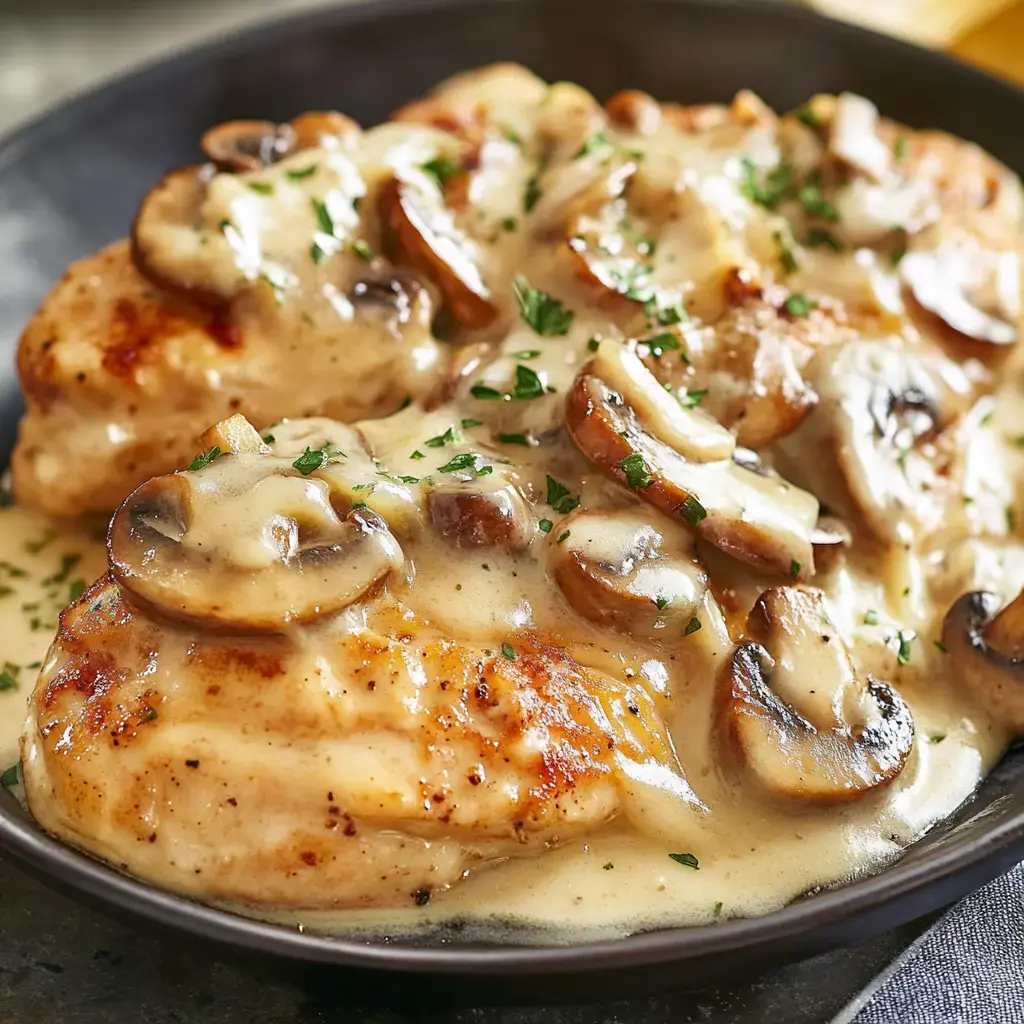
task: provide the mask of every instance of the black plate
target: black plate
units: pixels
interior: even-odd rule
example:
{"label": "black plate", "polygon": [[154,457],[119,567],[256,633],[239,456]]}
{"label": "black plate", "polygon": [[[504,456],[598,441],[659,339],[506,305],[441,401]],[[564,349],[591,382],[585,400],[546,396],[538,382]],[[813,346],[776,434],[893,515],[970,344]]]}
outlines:
{"label": "black plate", "polygon": [[[1024,94],[948,59],[790,7],[752,0],[382,0],[317,13],[257,29],[141,71],[77,100],[24,129],[0,147],[0,336],[5,347],[0,442],[9,448],[20,407],[12,365],[16,335],[46,289],[72,260],[124,234],[140,199],[165,169],[195,159],[200,132],[212,123],[242,117],[285,119],[302,110],[336,106],[370,125],[452,72],[497,60],[520,60],[547,78],[577,80],[602,98],[628,85],[680,102],[726,100],[741,87],[753,88],[776,108],[789,109],[816,91],[856,90],[875,99],[887,114],[914,125],[942,127],[979,142],[1020,171],[1024,166]],[[874,877],[809,897],[766,917],[691,929],[667,930],[570,948],[486,947],[459,941],[457,933],[441,945],[345,941],[247,921],[130,880],[51,839],[37,829],[7,792],[0,793],[0,845],[25,867],[87,899],[246,950],[349,966],[454,976],[519,996],[576,995],[654,984],[706,983],[714,973],[729,975],[856,941],[942,906],[983,883],[1024,855],[1024,756],[1009,757],[961,812],[913,847],[900,861]]]}

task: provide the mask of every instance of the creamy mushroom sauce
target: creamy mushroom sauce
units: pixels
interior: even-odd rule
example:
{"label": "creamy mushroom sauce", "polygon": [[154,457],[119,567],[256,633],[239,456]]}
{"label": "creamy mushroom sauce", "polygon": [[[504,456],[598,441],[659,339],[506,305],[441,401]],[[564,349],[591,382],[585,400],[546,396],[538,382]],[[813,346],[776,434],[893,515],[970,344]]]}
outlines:
{"label": "creamy mushroom sauce", "polygon": [[[199,494],[235,493],[198,516],[182,542],[257,572],[280,556],[279,540],[266,525],[299,506],[302,486],[379,514],[400,546],[401,566],[354,607],[311,624],[282,625],[289,680],[317,678],[340,715],[351,702],[344,679],[325,674],[324,654],[348,637],[393,635],[398,625],[515,662],[534,635],[554,636],[581,666],[615,681],[619,709],[645,691],[640,734],[663,722],[671,742],[640,740],[643,753],[615,764],[615,813],[546,833],[521,853],[497,847],[432,889],[383,896],[384,908],[331,908],[329,898],[305,899],[279,877],[250,877],[242,911],[322,929],[397,931],[468,918],[476,929],[513,921],[551,942],[768,912],[814,887],[874,871],[964,801],[1001,756],[1012,734],[959,687],[938,641],[946,608],[964,591],[988,588],[1010,602],[1024,580],[1024,550],[1016,534],[1022,466],[1021,363],[1015,352],[993,371],[984,364],[1019,315],[1018,228],[991,242],[1001,280],[965,281],[948,325],[983,322],[964,353],[911,309],[898,266],[906,247],[929,254],[944,231],[936,172],[901,178],[897,165],[918,147],[852,99],[818,98],[814,114],[780,123],[753,98],[741,95],[728,113],[680,113],[634,98],[614,125],[591,97],[569,84],[546,87],[520,71],[499,69],[406,110],[407,121],[367,131],[352,152],[305,150],[257,172],[213,178],[195,238],[165,237],[165,264],[223,290],[269,280],[284,324],[339,309],[325,266],[356,241],[425,273],[456,321],[460,372],[434,400],[352,428],[330,420],[259,423],[271,451],[228,454],[192,474]],[[777,797],[754,785],[723,741],[719,705],[728,665],[759,594],[777,585],[820,587],[826,597],[822,642],[848,648],[857,678],[890,683],[910,708],[916,735],[905,764],[890,784],[829,805]],[[180,869],[185,832],[172,847],[138,841],[117,819],[86,820],[60,802],[45,714],[31,708],[23,747],[32,811],[51,830],[152,880],[217,901],[240,889]],[[870,701],[842,689],[831,648],[804,651],[779,674],[779,696],[813,721],[871,718]],[[210,740],[183,732],[179,741],[211,758],[261,758],[266,787],[306,790],[293,772],[322,777],[324,750],[281,736],[259,746],[241,722]],[[588,372],[625,399],[627,444],[645,445],[640,463],[605,465],[578,423],[563,429],[568,397]],[[667,445],[704,471],[750,473],[766,503],[750,516],[728,489],[701,499],[726,509],[716,534],[694,521],[672,487],[657,453]],[[680,600],[638,571],[626,589],[628,632],[579,609],[614,599],[575,592],[594,581],[558,574],[575,548],[616,575],[672,557]],[[137,613],[161,654],[153,685],[202,716],[204,698],[188,695],[187,662],[196,644],[233,643],[151,611]],[[892,375],[831,371],[833,355],[871,342],[912,365],[900,395],[877,394]],[[490,503],[506,488],[512,510],[498,530],[437,501],[451,487]],[[850,548],[809,552],[815,507],[827,486],[831,510],[854,534]],[[735,527],[749,518],[783,573],[761,571]],[[467,92],[481,107],[469,158],[460,104]],[[287,826],[279,815],[262,822],[259,802],[245,809],[253,833]],[[25,534],[14,510],[2,538],[11,558]],[[648,367],[631,382],[618,357],[622,344]],[[300,476],[290,468],[310,450],[324,451],[324,465]],[[131,729],[158,744],[176,742],[143,717]],[[832,159],[844,162],[838,184],[807,169]],[[419,122],[440,120],[432,102],[464,130],[462,137]],[[128,742],[116,754],[127,779],[141,765]],[[194,838],[215,849],[220,809]],[[183,777],[208,811],[200,770]],[[420,844],[448,849],[438,821]],[[758,338],[758,357],[745,364],[743,332]],[[572,536],[582,512],[608,512],[608,526],[586,519]],[[338,203],[330,232],[316,210]],[[287,475],[259,490],[265,466]],[[154,806],[144,824],[156,837],[162,813]],[[60,670],[59,644],[43,683]],[[652,373],[672,391],[651,392]],[[668,394],[677,413],[658,413]]]}

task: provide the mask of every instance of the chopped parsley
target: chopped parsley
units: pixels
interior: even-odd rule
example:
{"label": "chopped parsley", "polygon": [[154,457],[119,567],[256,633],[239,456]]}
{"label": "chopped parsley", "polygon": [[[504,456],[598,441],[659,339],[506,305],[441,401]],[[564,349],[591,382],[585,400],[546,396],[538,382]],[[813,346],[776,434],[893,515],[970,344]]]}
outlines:
{"label": "chopped parsley", "polygon": [[557,539],[557,543],[561,544],[563,542],[570,536],[570,531],[566,530],[562,533],[561,533]]}
{"label": "chopped parsley", "polygon": [[441,155],[420,165],[420,169],[434,180],[438,187],[442,189],[447,181],[458,174],[461,169],[459,163],[449,156]]}
{"label": "chopped parsley", "polygon": [[890,255],[890,263],[893,268],[898,267],[907,253],[907,245],[905,240],[898,243]]}
{"label": "chopped parsley", "polygon": [[670,853],[668,857],[679,864],[699,871],[699,862],[696,856],[691,853]]}
{"label": "chopped parsley", "polygon": [[816,226],[809,229],[808,233],[803,239],[802,244],[809,247],[825,246],[836,252],[843,252],[843,245],[826,229],[820,226]]}
{"label": "chopped parsley", "polygon": [[572,496],[569,489],[548,474],[546,478],[547,496],[547,503],[560,514],[567,514],[579,506],[579,499]]}
{"label": "chopped parsley", "polygon": [[636,489],[649,486],[654,480],[650,473],[642,455],[638,453],[633,453],[620,460],[617,465],[625,475],[628,488]]}
{"label": "chopped parsley", "polygon": [[915,631],[908,629],[900,629],[895,637],[898,641],[897,659],[900,665],[906,665],[910,663],[911,659],[911,645],[916,636]]}
{"label": "chopped parsley", "polygon": [[521,145],[522,141],[521,137],[514,127],[508,124],[502,125],[501,132],[502,136],[508,141],[516,145]]}
{"label": "chopped parsley", "polygon": [[602,869],[606,871],[613,870],[615,865],[609,861],[602,865]]}
{"label": "chopped parsley", "polygon": [[800,293],[793,293],[785,299],[784,307],[791,316],[798,317],[805,317],[814,309],[818,306],[817,301],[808,298],[804,295]]}
{"label": "chopped parsley", "polygon": [[527,434],[511,433],[499,433],[495,436],[499,443],[508,444],[514,444],[529,447],[532,443],[531,439]]}
{"label": "chopped parsley", "polygon": [[313,164],[305,168],[296,170],[290,170],[286,171],[286,177],[292,181],[298,181],[310,177],[315,174],[318,169],[318,164]]}
{"label": "chopped parsley", "polygon": [[317,220],[318,230],[329,236],[334,237],[335,233],[335,225],[328,209],[324,202],[312,196],[310,202]]}
{"label": "chopped parsley", "polygon": [[797,191],[797,198],[806,214],[810,216],[818,216],[833,223],[839,220],[839,215],[834,205],[826,200],[818,184],[809,180],[799,187]]}
{"label": "chopped parsley", "polygon": [[255,193],[266,196],[268,195],[272,195],[274,191],[274,187],[271,183],[256,181],[248,182],[248,188]]}
{"label": "chopped parsley", "polygon": [[545,388],[538,374],[527,366],[517,365],[514,386],[510,394],[513,399],[534,399],[544,396]]}
{"label": "chopped parsley", "polygon": [[600,341],[597,337],[593,337],[588,340],[587,344],[587,348],[591,353],[595,353],[599,350]]}
{"label": "chopped parsley", "polygon": [[461,425],[462,429],[470,429],[470,428],[483,425],[483,421],[471,418],[461,419]]}
{"label": "chopped parsley", "polygon": [[457,443],[463,440],[460,434],[453,428],[449,427],[443,434],[430,438],[424,442],[425,446],[433,448],[439,448],[449,443]]}
{"label": "chopped parsley", "polygon": [[800,122],[809,127],[818,127],[821,123],[810,104],[808,103],[798,109],[794,115]]}
{"label": "chopped parsley", "polygon": [[508,232],[514,232],[517,227],[517,219],[510,217],[502,219],[501,224],[502,229]]}
{"label": "chopped parsley", "polygon": [[368,244],[363,239],[357,239],[351,243],[351,248],[354,254],[366,262],[371,262],[375,259],[375,254]]}
{"label": "chopped parsley", "polygon": [[69,591],[68,604],[73,603],[81,597],[87,586],[86,581],[80,578],[71,581],[69,584]]}
{"label": "chopped parsley", "polygon": [[873,626],[878,624],[879,620],[877,611],[873,609],[870,609],[865,612],[863,619],[864,624]]}
{"label": "chopped parsley", "polygon": [[44,586],[59,584],[66,582],[70,575],[71,570],[81,561],[81,555],[77,553],[66,553],[61,556],[61,568],[58,572],[42,581]]}
{"label": "chopped parsley", "polygon": [[15,666],[5,666],[4,670],[0,671],[0,692],[17,689],[19,684],[15,674],[10,673],[7,669]]}
{"label": "chopped parsley", "polygon": [[783,269],[786,274],[795,272],[799,266],[797,262],[791,246],[785,241],[780,231],[775,231],[772,236],[779,250],[779,259]]}
{"label": "chopped parsley", "polygon": [[510,660],[516,660],[517,655],[513,647],[508,643],[506,642],[501,644],[501,652],[504,657]]}
{"label": "chopped parsley", "polygon": [[654,603],[659,610],[663,610],[670,604],[670,599],[660,595],[654,599]]}
{"label": "chopped parsley", "polygon": [[693,408],[699,406],[701,402],[708,392],[708,389],[699,389],[688,391],[677,396],[680,403],[684,408]]}
{"label": "chopped parsley", "polygon": [[680,509],[680,515],[691,525],[696,525],[707,517],[707,511],[694,494],[688,495]]}
{"label": "chopped parsley", "polygon": [[566,309],[560,301],[539,290],[530,287],[524,278],[518,276],[513,283],[513,288],[523,320],[539,335],[547,337],[562,336],[568,333],[574,318],[574,313]]}
{"label": "chopped parsley", "polygon": [[268,433],[261,436],[264,443],[270,445],[275,443],[275,437],[272,433]]}
{"label": "chopped parsley", "polygon": [[790,578],[794,580],[798,579],[801,569],[801,563],[795,559],[790,562]]}
{"label": "chopped parsley", "polygon": [[188,470],[194,472],[204,469],[222,454],[221,448],[215,444],[214,446],[194,458],[189,465]]}
{"label": "chopped parsley", "polygon": [[948,653],[948,647],[940,640],[936,639],[932,641],[934,647],[944,654]]}
{"label": "chopped parsley", "polygon": [[553,527],[553,523],[551,520],[544,518],[539,521],[538,526],[542,533],[550,533]]}
{"label": "chopped parsley", "polygon": [[411,459],[417,460],[425,458],[425,454],[418,449],[413,451],[410,456]]}
{"label": "chopped parsley", "polygon": [[781,163],[775,168],[765,174],[760,174],[754,162],[748,158],[742,160],[742,176],[740,184],[740,192],[753,202],[773,211],[781,201],[791,186],[791,170],[787,164]]}
{"label": "chopped parsley", "polygon": [[513,353],[513,354],[516,359],[527,360],[538,358],[541,354],[541,350],[524,350]]}
{"label": "chopped parsley", "polygon": [[326,442],[322,447],[313,449],[307,446],[304,451],[292,464],[295,469],[306,476],[322,468],[329,463],[346,456],[330,442]]}
{"label": "chopped parsley", "polygon": [[19,784],[19,780],[21,767],[21,763],[20,762],[7,768],[0,776],[0,786],[7,788],[11,788]]}
{"label": "chopped parsley", "polygon": [[935,733],[928,736],[929,743],[934,745],[943,742],[947,737],[947,733]]}
{"label": "chopped parsley", "polygon": [[482,457],[475,453],[462,453],[454,456],[449,462],[437,468],[439,472],[451,473],[468,470],[476,472],[479,475],[486,475],[483,470],[491,471],[491,467],[484,467],[478,470],[478,462]]}
{"label": "chopped parsley", "polygon": [[145,723],[155,720],[158,716],[158,711],[154,708],[148,708],[140,719],[140,722]]}
{"label": "chopped parsley", "polygon": [[907,150],[907,138],[903,135],[899,135],[895,141],[894,146],[894,158],[896,163],[900,163],[905,158]]}
{"label": "chopped parsley", "polygon": [[329,253],[324,249],[315,241],[311,244],[310,251],[311,258],[315,264],[319,264]]}
{"label": "chopped parsley", "polygon": [[651,354],[656,358],[660,358],[665,351],[672,350],[679,350],[684,364],[689,362],[687,355],[682,349],[682,344],[680,339],[677,335],[670,332],[664,332],[645,339],[641,339],[641,343],[647,346]]}
{"label": "chopped parsley", "polygon": [[604,149],[612,148],[614,144],[605,134],[602,130],[588,137],[573,156],[573,160],[578,159]]}
{"label": "chopped parsley", "polygon": [[501,399],[503,396],[501,392],[496,389],[478,382],[470,388],[470,392],[473,398],[485,400]]}
{"label": "chopped parsley", "polygon": [[528,213],[532,212],[543,193],[538,182],[538,178],[544,167],[540,167],[537,171],[527,182],[524,190],[523,203],[524,212]]}
{"label": "chopped parsley", "polygon": [[694,616],[688,622],[684,630],[684,635],[689,635],[701,629],[702,625],[701,621],[698,617]]}

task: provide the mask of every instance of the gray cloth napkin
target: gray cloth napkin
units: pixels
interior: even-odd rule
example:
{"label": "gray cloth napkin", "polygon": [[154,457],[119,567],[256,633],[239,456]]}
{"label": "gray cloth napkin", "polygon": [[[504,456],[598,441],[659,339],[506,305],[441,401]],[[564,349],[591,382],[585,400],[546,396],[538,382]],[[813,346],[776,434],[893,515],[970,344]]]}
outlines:
{"label": "gray cloth napkin", "polygon": [[1024,864],[1017,865],[1010,873],[964,899],[913,944],[853,1016],[841,1015],[836,1024],[846,1019],[854,1024],[1024,1024]]}

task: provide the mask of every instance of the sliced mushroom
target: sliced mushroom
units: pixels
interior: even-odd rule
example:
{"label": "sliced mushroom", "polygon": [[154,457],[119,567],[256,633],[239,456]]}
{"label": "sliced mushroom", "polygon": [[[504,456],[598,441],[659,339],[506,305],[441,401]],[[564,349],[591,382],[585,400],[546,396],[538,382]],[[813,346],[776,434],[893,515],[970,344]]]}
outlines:
{"label": "sliced mushroom", "polygon": [[138,271],[158,287],[206,306],[221,306],[234,289],[238,278],[237,271],[231,266],[227,275],[213,274],[201,254],[201,234],[195,230],[195,222],[214,169],[211,165],[185,167],[169,173],[147,194],[140,207],[131,231],[131,259]]}
{"label": "sliced mushroom", "polygon": [[844,348],[831,357],[814,383],[822,401],[803,427],[781,441],[789,472],[798,481],[813,481],[817,495],[851,524],[862,523],[874,536],[887,543],[908,542],[915,534],[938,527],[948,511],[950,500],[959,493],[963,448],[958,422],[971,405],[972,387],[961,368],[949,360],[880,342],[862,342]]}
{"label": "sliced mushroom", "polygon": [[520,551],[526,548],[534,532],[535,522],[521,493],[512,483],[495,474],[469,481],[445,478],[435,480],[426,492],[427,515],[434,530],[457,546],[475,548],[495,548],[510,551]]}
{"label": "sliced mushroom", "polygon": [[685,410],[667,394],[634,354],[607,343],[600,347],[598,356],[577,378],[567,399],[566,426],[579,448],[604,472],[635,490],[637,496],[669,515],[678,516],[701,537],[743,562],[796,579],[806,579],[815,572],[810,535],[818,518],[817,498],[776,476],[741,467],[732,457],[736,445],[731,435],[699,410]]}
{"label": "sliced mushroom", "polygon": [[487,327],[496,318],[498,311],[477,264],[474,243],[457,228],[439,193],[434,196],[425,188],[393,178],[383,185],[378,196],[378,207],[385,234],[385,248],[389,256],[397,262],[406,264],[423,273],[435,283],[445,297],[446,304],[455,320],[471,329]]}
{"label": "sliced mushroom", "polygon": [[786,587],[772,587],[758,599],[747,626],[755,641],[739,644],[727,672],[722,721],[728,743],[747,771],[774,795],[816,803],[840,803],[894,782],[903,768],[913,745],[914,729],[910,709],[894,689],[881,681],[858,679],[844,642],[826,617],[821,592],[808,592]]}
{"label": "sliced mushroom", "polygon": [[338,514],[327,482],[314,476],[302,476],[287,459],[245,452],[223,454],[198,471],[153,478],[129,496],[114,516],[108,535],[108,554],[114,579],[137,603],[173,619],[233,631],[278,631],[332,615],[381,588],[390,571],[403,563],[402,551],[382,518],[364,507]]}
{"label": "sliced mushroom", "polygon": [[623,509],[612,511],[577,511],[559,523],[559,531],[568,531],[569,536],[560,544],[554,536],[548,547],[548,566],[572,608],[590,621],[635,636],[657,636],[667,625],[689,622],[704,599],[709,581],[689,545],[669,536],[652,524],[649,515]]}
{"label": "sliced mushroom", "polygon": [[936,317],[956,334],[968,340],[995,346],[1008,346],[1018,341],[1021,312],[1021,264],[1019,252],[1011,250],[997,251],[984,248],[975,238],[964,236],[948,239],[933,250],[916,250],[907,254],[899,265],[903,283],[919,306]]}
{"label": "sliced mushroom", "polygon": [[207,130],[202,137],[201,144],[205,156],[217,165],[218,169],[235,172],[249,172],[276,163],[291,151],[295,143],[295,134],[290,125],[257,120],[239,120],[219,124]]}
{"label": "sliced mushroom", "polygon": [[1018,735],[1024,734],[1024,590],[1007,607],[999,611],[1002,601],[998,595],[988,592],[975,592],[962,595],[950,608],[943,623],[942,639],[949,656],[955,678],[962,679],[986,709],[998,722]]}
{"label": "sliced mushroom", "polygon": [[273,164],[298,151],[331,143],[348,142],[358,136],[360,130],[357,124],[346,116],[334,111],[313,111],[300,115],[288,123],[248,120],[237,120],[216,125],[205,132],[201,141],[204,154],[219,170],[240,173],[255,171]]}

